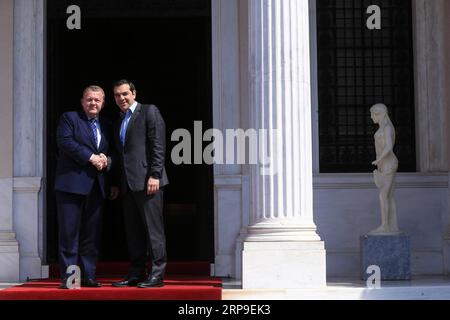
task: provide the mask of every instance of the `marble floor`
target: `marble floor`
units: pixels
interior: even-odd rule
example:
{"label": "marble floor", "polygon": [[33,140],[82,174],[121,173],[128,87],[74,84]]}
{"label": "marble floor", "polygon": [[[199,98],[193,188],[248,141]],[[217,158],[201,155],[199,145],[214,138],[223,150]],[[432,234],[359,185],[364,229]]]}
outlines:
{"label": "marble floor", "polygon": [[12,286],[20,285],[22,283],[0,283],[0,290],[2,290],[8,288]]}
{"label": "marble floor", "polygon": [[[357,279],[348,278],[332,279],[328,279],[326,288],[304,289],[289,289],[271,290],[267,289],[253,290],[243,290],[239,281],[232,279],[223,279],[223,300],[450,300],[450,277],[416,277],[409,281],[382,281],[380,289],[373,289],[367,288],[365,282]],[[19,284],[20,283],[0,283],[0,290]]]}
{"label": "marble floor", "polygon": [[226,300],[450,300],[450,277],[416,277],[409,281],[382,281],[380,289],[367,288],[366,282],[356,279],[328,279],[326,288],[306,289],[257,290],[242,290],[241,285],[238,281],[231,279],[224,279],[223,299]]}

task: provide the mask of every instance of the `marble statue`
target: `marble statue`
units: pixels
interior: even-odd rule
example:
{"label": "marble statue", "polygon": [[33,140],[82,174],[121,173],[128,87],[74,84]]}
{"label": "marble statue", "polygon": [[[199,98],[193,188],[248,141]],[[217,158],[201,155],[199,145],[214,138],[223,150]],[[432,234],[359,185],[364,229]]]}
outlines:
{"label": "marble statue", "polygon": [[393,151],[395,143],[395,129],[389,117],[387,107],[383,104],[376,104],[370,108],[372,121],[380,126],[374,136],[375,149],[376,153],[376,159],[372,164],[378,168],[374,172],[374,177],[375,183],[379,191],[379,196],[381,211],[381,225],[377,228],[369,233],[371,235],[393,235],[400,234],[398,227],[395,198],[394,199],[395,177],[398,167],[398,160]]}

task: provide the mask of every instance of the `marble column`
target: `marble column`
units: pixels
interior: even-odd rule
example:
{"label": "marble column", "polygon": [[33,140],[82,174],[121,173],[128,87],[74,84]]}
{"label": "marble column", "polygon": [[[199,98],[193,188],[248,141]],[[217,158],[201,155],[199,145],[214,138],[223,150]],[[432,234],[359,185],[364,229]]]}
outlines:
{"label": "marble column", "polygon": [[[212,39],[213,83],[213,127],[224,132],[229,128],[241,128],[241,123],[239,51],[239,41],[240,37],[239,26],[239,0],[212,0]],[[245,196],[245,184],[248,179],[242,175],[241,165],[222,165],[214,164],[214,198],[215,208],[214,212],[215,218],[214,232],[215,236],[215,268],[214,272],[216,276],[240,278],[239,265],[241,252],[236,253],[235,241],[238,237],[242,225],[241,221],[247,202]]]}
{"label": "marble column", "polygon": [[0,42],[2,46],[0,53],[0,88],[0,95],[2,98],[0,102],[0,135],[2,140],[0,144],[0,282],[14,282],[19,280],[19,247],[13,227],[13,118],[13,49],[14,37],[13,16],[14,4],[13,0],[0,1]]}
{"label": "marble column", "polygon": [[[443,82],[442,89],[442,96],[443,104],[446,108],[444,114],[443,121],[446,125],[445,126],[446,131],[444,135],[442,145],[445,150],[446,147],[447,157],[447,167],[448,177],[450,182],[450,173],[448,172],[450,167],[450,126],[448,125],[450,122],[450,94],[449,90],[444,90],[450,86],[450,41],[449,37],[445,35],[446,30],[449,30],[450,26],[450,22],[447,18],[450,14],[450,1],[439,0],[438,3],[441,6],[438,8],[439,14],[439,19],[441,31],[440,43],[441,51],[440,55],[442,64],[441,70],[443,70],[442,75]],[[447,216],[442,220],[447,224],[445,229],[444,227],[443,244],[443,252],[444,272],[446,275],[450,275],[450,210],[448,210]],[[447,197],[450,204],[450,188],[448,188]]]}
{"label": "marble column", "polygon": [[44,121],[45,74],[44,70],[45,52],[44,42],[45,0],[14,0],[14,7],[14,112],[14,156],[13,203],[14,227],[20,246],[20,279],[46,277],[46,268],[41,265],[44,258],[44,212],[45,198],[43,193],[45,156],[44,149],[45,134]]}
{"label": "marble column", "polygon": [[326,285],[326,262],[324,244],[318,236],[313,218],[312,148],[311,113],[310,34],[308,0],[248,0],[248,76],[250,125],[257,130],[263,129],[267,130],[267,140],[259,151],[270,161],[250,167],[251,205],[249,224],[242,235],[243,242],[242,261],[242,278],[243,288],[293,288],[318,287]]}
{"label": "marble column", "polygon": [[[414,26],[414,41],[416,105],[417,154],[419,171],[425,173],[448,172],[450,165],[450,133],[448,124],[450,120],[450,93],[448,89],[450,85],[450,41],[448,35],[450,24],[448,17],[450,13],[450,2],[446,0],[413,0]],[[442,243],[443,267],[445,273],[450,275],[450,211],[442,218],[443,239]],[[450,191],[448,197],[450,201]]]}
{"label": "marble column", "polygon": [[415,63],[414,69],[415,75],[416,107],[417,152],[418,170],[422,172],[446,172],[448,160],[446,143],[442,143],[448,139],[447,126],[445,115],[448,104],[447,96],[449,84],[447,77],[448,54],[446,52],[447,48],[449,24],[448,19],[448,0],[413,0],[414,55]]}

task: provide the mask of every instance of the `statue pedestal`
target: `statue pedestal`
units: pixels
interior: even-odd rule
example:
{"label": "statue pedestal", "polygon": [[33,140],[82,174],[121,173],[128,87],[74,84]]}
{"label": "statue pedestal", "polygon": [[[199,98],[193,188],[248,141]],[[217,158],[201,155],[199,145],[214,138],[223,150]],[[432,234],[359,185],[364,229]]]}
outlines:
{"label": "statue pedestal", "polygon": [[363,280],[367,280],[371,274],[367,274],[367,268],[373,264],[381,268],[381,280],[411,280],[410,247],[410,237],[404,234],[403,234],[389,236],[371,235],[360,236],[361,265],[361,274]]}

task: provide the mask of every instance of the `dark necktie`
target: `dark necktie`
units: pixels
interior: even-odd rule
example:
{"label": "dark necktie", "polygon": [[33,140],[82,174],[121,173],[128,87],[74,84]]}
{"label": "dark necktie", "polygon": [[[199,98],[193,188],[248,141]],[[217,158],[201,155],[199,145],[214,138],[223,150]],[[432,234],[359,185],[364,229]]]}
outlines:
{"label": "dark necktie", "polygon": [[122,114],[123,117],[120,129],[120,139],[122,143],[123,147],[125,145],[125,141],[127,128],[129,122],[132,115],[132,111],[129,109],[125,114],[125,115]]}
{"label": "dark necktie", "polygon": [[97,120],[94,118],[89,120],[93,133],[96,147],[98,148],[98,139],[97,124]]}

